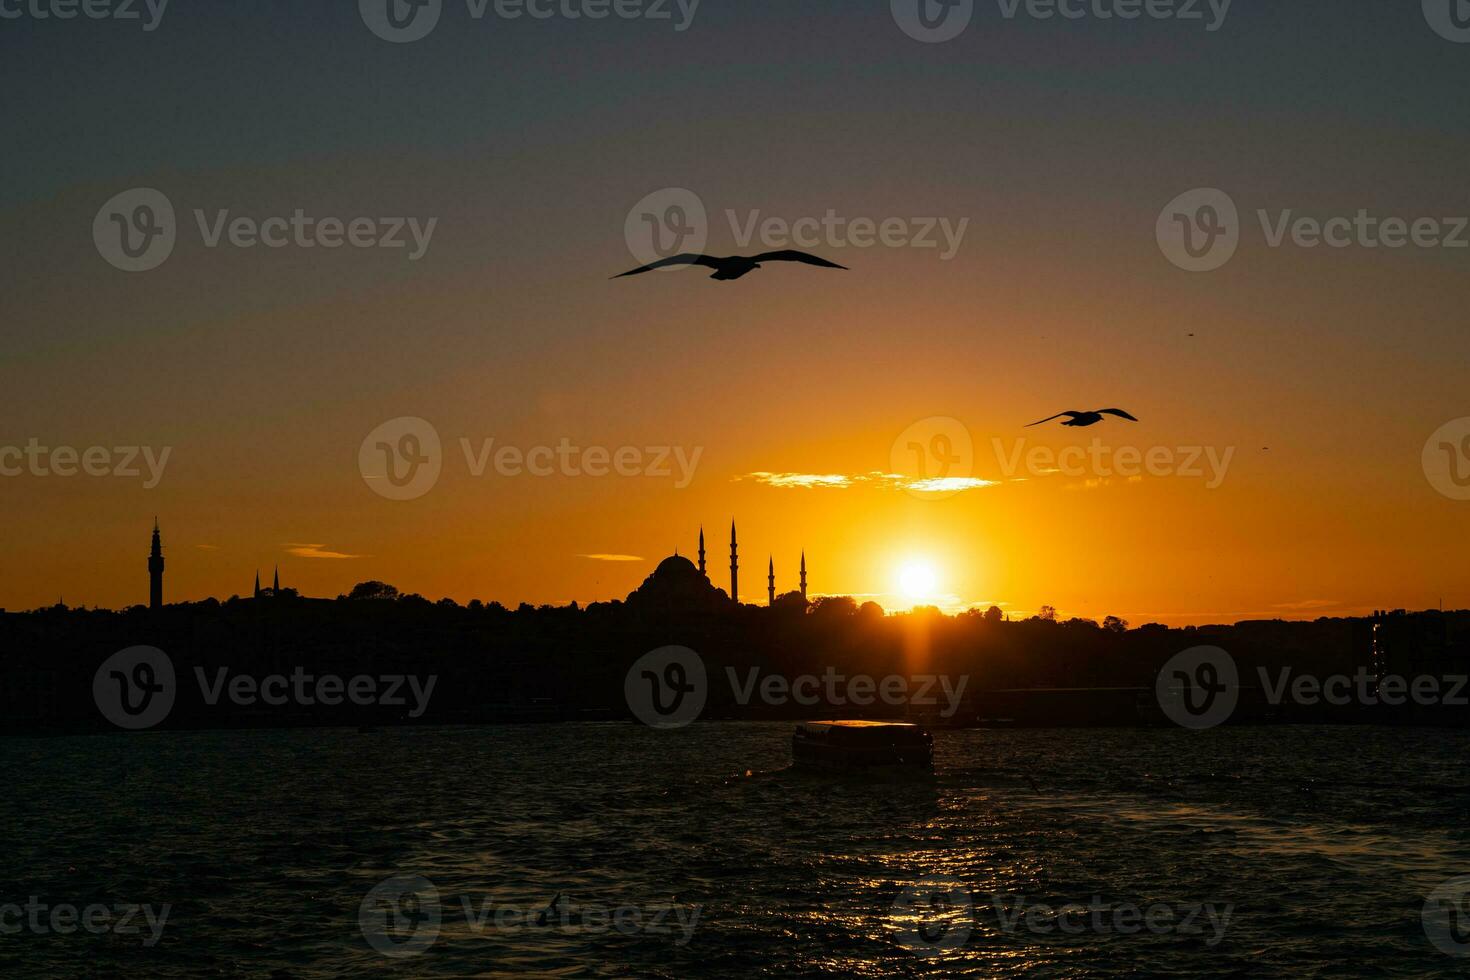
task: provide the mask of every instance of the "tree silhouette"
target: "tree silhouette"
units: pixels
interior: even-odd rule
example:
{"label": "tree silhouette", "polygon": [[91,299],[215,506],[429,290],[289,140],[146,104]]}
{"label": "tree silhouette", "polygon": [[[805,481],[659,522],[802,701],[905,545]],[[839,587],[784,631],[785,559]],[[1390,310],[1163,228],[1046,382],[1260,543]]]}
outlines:
{"label": "tree silhouette", "polygon": [[373,580],[359,583],[355,585],[346,598],[351,599],[380,599],[393,600],[399,598],[400,593],[397,588],[380,581]]}

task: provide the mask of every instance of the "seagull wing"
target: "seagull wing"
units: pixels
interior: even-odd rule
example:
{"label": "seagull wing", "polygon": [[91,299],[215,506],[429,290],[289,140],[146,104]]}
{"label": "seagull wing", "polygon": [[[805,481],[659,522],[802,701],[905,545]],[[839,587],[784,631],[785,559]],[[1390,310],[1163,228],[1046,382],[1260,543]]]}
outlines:
{"label": "seagull wing", "polygon": [[658,269],[675,265],[692,264],[706,266],[712,268],[718,268],[719,260],[711,256],[693,253],[685,253],[672,256],[624,273],[611,278],[619,278],[639,274]]}
{"label": "seagull wing", "polygon": [[1024,427],[1031,427],[1043,424],[1065,416],[1073,418],[1078,417],[1081,413],[1074,411],[1066,411],[1045,419],[1030,424]]}
{"label": "seagull wing", "polygon": [[764,253],[753,257],[752,261],[759,263],[765,261],[795,261],[822,267],[846,270],[848,268],[813,255],[795,250],[782,250]]}
{"label": "seagull wing", "polygon": [[1123,409],[1115,408],[1099,410],[1099,414],[1110,414],[1136,422],[1141,421]]}

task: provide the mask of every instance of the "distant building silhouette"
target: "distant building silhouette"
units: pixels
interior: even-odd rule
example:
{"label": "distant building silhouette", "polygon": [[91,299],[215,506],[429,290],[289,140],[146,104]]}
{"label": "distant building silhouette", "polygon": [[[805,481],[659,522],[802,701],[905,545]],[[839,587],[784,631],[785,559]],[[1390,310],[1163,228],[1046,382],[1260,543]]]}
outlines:
{"label": "distant building silhouette", "polygon": [[[738,604],[738,538],[736,522],[731,523],[730,585],[728,594],[710,583],[707,571],[705,541],[703,527],[699,532],[699,560],[698,565],[679,555],[676,548],[674,555],[662,561],[641,586],[627,597],[629,604],[676,610],[698,611]],[[805,604],[807,588],[807,569],[803,550],[800,563],[800,591],[792,591],[781,597],[776,592],[773,555],[768,562],[768,603],[774,606],[779,599],[791,597],[801,604]]]}
{"label": "distant building silhouette", "polygon": [[736,524],[732,519],[731,540],[730,571],[730,598],[738,604],[738,560],[736,530]]}
{"label": "distant building silhouette", "polygon": [[636,609],[672,614],[691,613],[715,613],[731,607],[731,601],[725,592],[712,585],[706,575],[700,573],[694,563],[683,557],[675,555],[662,561],[637,589],[628,595],[626,603]]}
{"label": "distant building silhouette", "polygon": [[152,537],[152,542],[150,555],[148,561],[148,568],[150,579],[150,609],[161,609],[163,603],[163,587],[162,582],[165,563],[162,554],[159,525],[156,517]]}
{"label": "distant building silhouette", "polygon": [[269,597],[274,597],[282,594],[279,578],[279,569],[277,565],[274,570],[273,581],[273,585],[269,591],[261,589],[259,571],[256,571],[253,593],[253,598],[258,599]]}

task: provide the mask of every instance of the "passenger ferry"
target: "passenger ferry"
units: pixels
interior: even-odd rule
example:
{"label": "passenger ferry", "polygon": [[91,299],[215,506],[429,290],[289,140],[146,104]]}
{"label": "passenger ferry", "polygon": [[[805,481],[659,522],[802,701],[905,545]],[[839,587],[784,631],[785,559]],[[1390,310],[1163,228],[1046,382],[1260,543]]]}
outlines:
{"label": "passenger ferry", "polygon": [[932,770],[932,735],[915,724],[901,722],[855,720],[808,721],[797,725],[792,738],[793,764],[798,767],[831,770]]}

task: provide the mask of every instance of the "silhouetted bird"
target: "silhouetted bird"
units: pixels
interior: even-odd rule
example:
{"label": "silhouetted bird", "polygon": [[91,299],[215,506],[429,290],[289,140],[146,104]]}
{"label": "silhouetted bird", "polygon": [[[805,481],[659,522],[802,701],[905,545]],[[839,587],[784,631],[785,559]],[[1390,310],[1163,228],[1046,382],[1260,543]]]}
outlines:
{"label": "silhouetted bird", "polygon": [[1103,415],[1112,415],[1136,422],[1140,421],[1123,409],[1112,408],[1089,412],[1067,411],[1028,425],[1027,427],[1043,424],[1066,415],[1069,420],[1062,423],[1063,426],[1078,427],[1088,427],[1103,421]]}
{"label": "silhouetted bird", "polygon": [[706,266],[716,270],[710,278],[717,280],[735,280],[760,267],[762,262],[791,261],[829,268],[846,270],[848,268],[810,254],[794,250],[784,250],[764,253],[751,257],[742,256],[720,257],[691,253],[686,253],[663,259],[611,278],[621,278],[675,265],[689,264]]}

